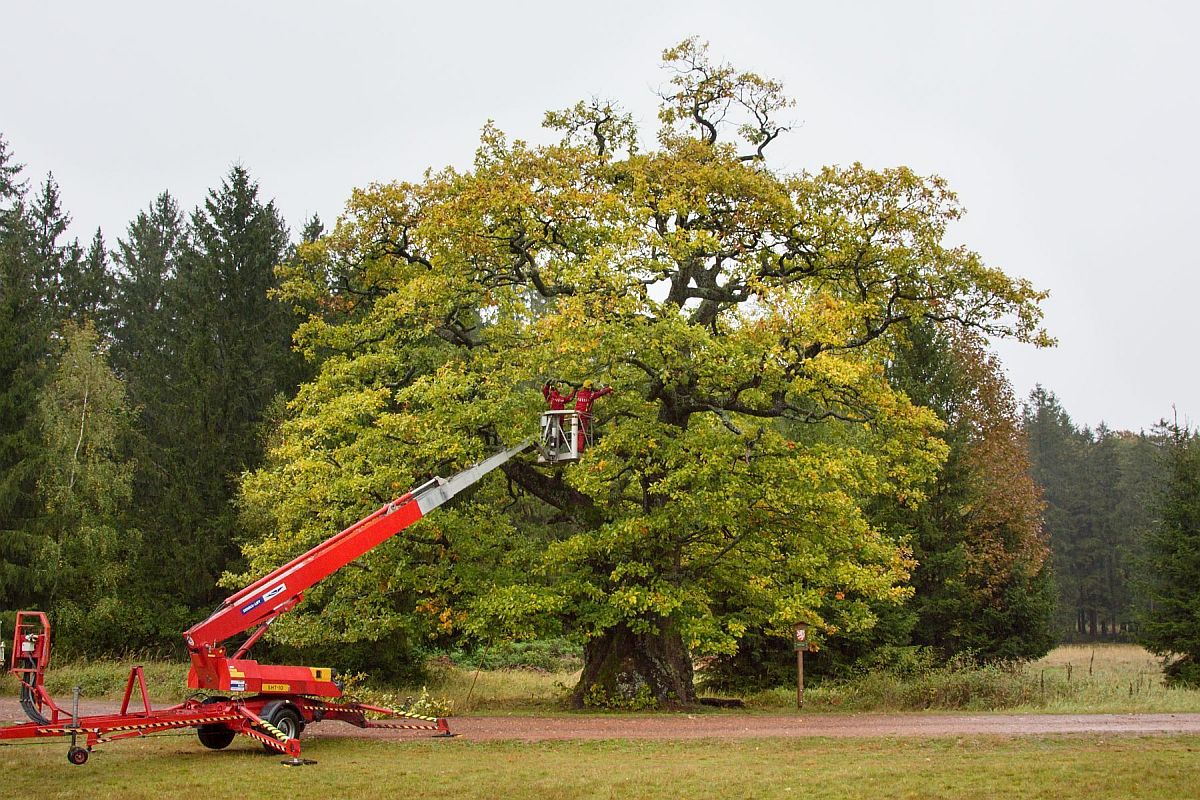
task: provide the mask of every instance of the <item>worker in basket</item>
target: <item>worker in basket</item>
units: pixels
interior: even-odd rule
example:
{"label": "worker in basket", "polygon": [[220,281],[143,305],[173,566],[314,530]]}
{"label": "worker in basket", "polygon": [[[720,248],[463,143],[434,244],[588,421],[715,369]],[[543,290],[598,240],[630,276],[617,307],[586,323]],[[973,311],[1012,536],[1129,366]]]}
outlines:
{"label": "worker in basket", "polygon": [[[563,411],[568,403],[574,400],[577,392],[573,389],[565,396],[560,390],[561,381],[547,381],[542,388],[542,392],[550,411]],[[543,434],[543,439],[547,446],[556,451],[567,437],[562,428],[562,417],[547,417]]]}
{"label": "worker in basket", "polygon": [[560,383],[557,381],[551,381],[544,384],[542,388],[543,395],[549,406],[549,410],[555,411],[565,409],[565,405],[573,400],[576,396],[576,391],[572,390],[569,395],[564,395],[560,392],[559,387]]}
{"label": "worker in basket", "polygon": [[582,386],[574,393],[575,403],[575,409],[579,418],[579,423],[577,447],[578,452],[582,452],[585,448],[595,400],[612,392],[612,387],[608,386],[594,390],[592,380],[585,380]]}

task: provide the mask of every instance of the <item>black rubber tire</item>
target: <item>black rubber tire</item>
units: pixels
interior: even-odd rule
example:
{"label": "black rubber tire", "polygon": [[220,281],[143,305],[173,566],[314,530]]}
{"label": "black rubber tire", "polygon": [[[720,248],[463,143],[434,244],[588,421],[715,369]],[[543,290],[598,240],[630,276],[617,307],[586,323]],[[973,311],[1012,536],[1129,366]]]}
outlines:
{"label": "black rubber tire", "polygon": [[70,748],[67,754],[67,758],[70,763],[77,766],[85,765],[89,757],[89,752],[87,749],[75,746]]}
{"label": "black rubber tire", "polygon": [[[236,732],[222,723],[214,723],[197,726],[197,735],[201,744],[208,749],[217,750],[224,749],[230,745],[236,736]],[[202,701],[202,706],[221,702],[228,702],[230,698],[221,696],[212,696]]]}
{"label": "black rubber tire", "polygon": [[[288,703],[280,700],[268,703],[259,715],[262,719],[277,728],[289,738],[299,738],[304,726],[302,718],[298,711]],[[279,751],[264,743],[263,748],[266,753],[274,755],[279,753]]]}
{"label": "black rubber tire", "polygon": [[199,726],[197,730],[197,735],[200,742],[206,749],[219,750],[227,748],[237,735],[235,731],[218,723]]}

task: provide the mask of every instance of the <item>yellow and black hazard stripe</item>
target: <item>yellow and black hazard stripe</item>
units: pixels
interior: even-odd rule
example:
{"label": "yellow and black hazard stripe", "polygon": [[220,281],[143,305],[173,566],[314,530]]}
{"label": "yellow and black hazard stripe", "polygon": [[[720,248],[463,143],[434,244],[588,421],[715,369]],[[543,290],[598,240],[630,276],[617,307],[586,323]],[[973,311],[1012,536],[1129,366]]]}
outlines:
{"label": "yellow and black hazard stripe", "polygon": [[234,714],[226,714],[167,721],[143,722],[121,725],[90,727],[40,727],[35,730],[40,734],[51,734],[64,735],[93,733],[98,735],[136,730],[161,730],[170,728],[187,727],[203,724],[239,720],[242,716]]}
{"label": "yellow and black hazard stripe", "polygon": [[[374,713],[360,708],[356,708],[352,706],[329,704],[320,704],[309,701],[304,704],[310,708],[318,708],[323,711],[328,711],[358,713]],[[390,709],[389,712],[396,716],[413,719],[431,722],[438,722],[443,718],[422,715],[396,709]]]}
{"label": "yellow and black hazard stripe", "polygon": [[286,742],[289,737],[271,723],[263,719],[259,725],[265,730],[271,734],[277,739],[282,742]]}
{"label": "yellow and black hazard stripe", "polygon": [[243,735],[261,742],[266,745],[270,746],[277,749],[281,752],[287,753],[286,743],[287,741],[286,737],[273,738],[251,728],[247,728],[240,731]]}
{"label": "yellow and black hazard stripe", "polygon": [[120,726],[103,726],[106,733],[134,730],[153,730],[174,727],[188,727],[196,725],[237,720],[242,718],[238,715],[220,715],[213,716],[147,723],[139,723]]}
{"label": "yellow and black hazard stripe", "polygon": [[322,710],[323,711],[334,711],[347,710],[348,706],[324,703],[317,702],[309,700],[304,700],[301,704],[306,708]]}
{"label": "yellow and black hazard stripe", "polygon": [[402,730],[440,730],[439,726],[435,725],[426,725],[406,724],[369,721],[366,727],[373,728],[391,729]]}

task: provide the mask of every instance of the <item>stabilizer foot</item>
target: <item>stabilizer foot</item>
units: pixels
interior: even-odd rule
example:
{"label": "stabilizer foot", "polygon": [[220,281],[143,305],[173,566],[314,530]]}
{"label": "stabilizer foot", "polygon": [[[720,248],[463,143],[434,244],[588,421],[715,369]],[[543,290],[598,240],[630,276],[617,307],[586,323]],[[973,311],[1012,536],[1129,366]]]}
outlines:
{"label": "stabilizer foot", "polygon": [[280,762],[280,764],[286,767],[296,767],[310,765],[314,765],[318,763],[316,760],[294,757]]}

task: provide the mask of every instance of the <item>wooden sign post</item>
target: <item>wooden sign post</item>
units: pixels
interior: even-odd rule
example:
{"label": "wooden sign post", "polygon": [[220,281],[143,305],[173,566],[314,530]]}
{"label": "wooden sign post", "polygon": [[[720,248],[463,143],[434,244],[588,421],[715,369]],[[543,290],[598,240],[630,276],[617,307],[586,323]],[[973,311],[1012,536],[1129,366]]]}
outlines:
{"label": "wooden sign post", "polygon": [[807,635],[808,623],[804,622],[796,622],[794,640],[797,657],[797,710],[800,710],[803,704],[804,680],[804,654],[809,648]]}

